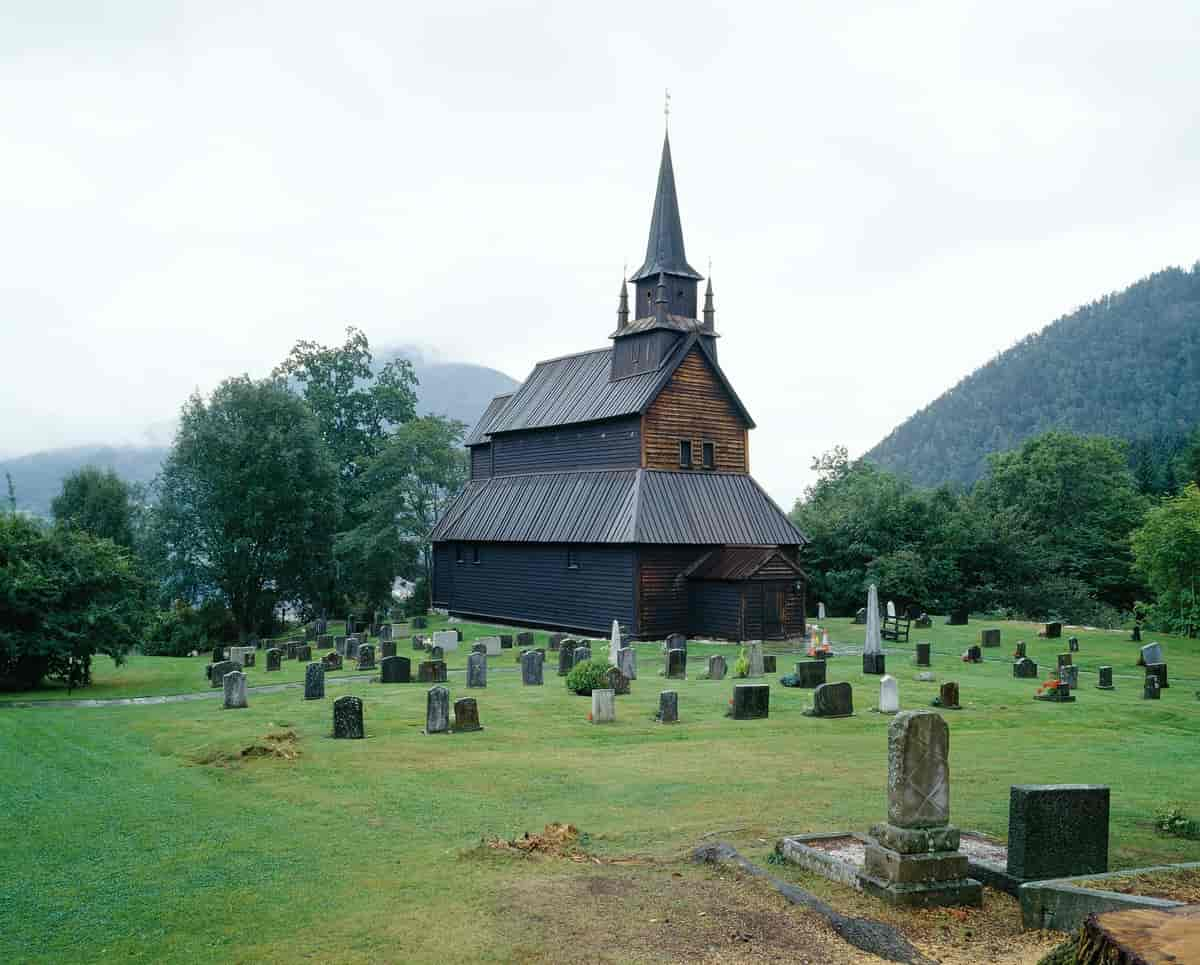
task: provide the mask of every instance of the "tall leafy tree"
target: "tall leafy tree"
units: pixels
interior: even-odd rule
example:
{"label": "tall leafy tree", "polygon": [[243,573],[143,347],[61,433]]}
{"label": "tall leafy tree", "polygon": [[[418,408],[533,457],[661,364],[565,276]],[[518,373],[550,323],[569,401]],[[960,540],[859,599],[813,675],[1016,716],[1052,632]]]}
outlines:
{"label": "tall leafy tree", "polygon": [[1167,630],[1192,631],[1200,625],[1200,598],[1196,595],[1200,587],[1200,490],[1195,483],[1190,483],[1178,497],[1169,498],[1149,511],[1142,526],[1133,534],[1132,545],[1137,567],[1156,597],[1151,616],[1157,626]]}
{"label": "tall leafy tree", "polygon": [[168,575],[167,596],[196,603],[218,593],[230,608],[243,636],[266,624],[277,602],[310,602],[330,571],[337,514],[337,472],[323,442],[317,420],[304,401],[291,392],[281,380],[254,381],[245,376],[224,381],[208,400],[194,394],[183,407],[178,435],[157,484],[159,501],[152,520],[160,571]]}
{"label": "tall leafy tree", "polygon": [[55,521],[67,527],[82,530],[98,537],[110,539],[121,546],[132,547],[134,543],[135,523],[139,494],[135,487],[121,479],[112,469],[103,471],[87,465],[64,479],[61,492],[52,502],[51,509]]}

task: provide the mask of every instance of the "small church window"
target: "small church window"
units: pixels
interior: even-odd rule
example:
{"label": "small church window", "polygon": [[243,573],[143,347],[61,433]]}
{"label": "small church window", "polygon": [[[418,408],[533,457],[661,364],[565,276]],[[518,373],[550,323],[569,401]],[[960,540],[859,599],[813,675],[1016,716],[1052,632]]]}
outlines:
{"label": "small church window", "polygon": [[706,440],[702,445],[702,464],[704,469],[711,470],[715,468],[715,443]]}
{"label": "small church window", "polygon": [[568,548],[567,553],[567,569],[579,569],[580,567],[578,551],[574,549]]}
{"label": "small church window", "polygon": [[692,464],[692,444],[690,440],[681,440],[679,444],[679,463],[682,468],[691,468]]}
{"label": "small church window", "polygon": [[471,558],[472,564],[478,564],[481,562],[480,553],[480,547],[477,545],[473,545],[471,549]]}
{"label": "small church window", "polygon": [[464,554],[462,544],[455,544],[455,561],[458,565],[464,562]]}

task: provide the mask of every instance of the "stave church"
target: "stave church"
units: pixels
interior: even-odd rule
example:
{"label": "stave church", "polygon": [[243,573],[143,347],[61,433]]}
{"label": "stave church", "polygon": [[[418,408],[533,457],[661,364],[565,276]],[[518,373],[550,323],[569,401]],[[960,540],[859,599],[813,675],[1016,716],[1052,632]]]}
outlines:
{"label": "stave church", "polygon": [[700,275],[687,261],[668,136],[663,147],[644,263],[620,288],[617,319],[607,347],[539,362],[517,391],[494,398],[465,440],[470,456],[470,481],[433,529],[433,603],[454,616],[598,635],[607,633],[614,619],[635,639],[656,639],[677,632],[693,637],[732,640],[787,639],[805,634],[805,576],[798,560],[806,539],[749,473],[749,434],[754,422],[719,364],[711,277],[700,308]]}

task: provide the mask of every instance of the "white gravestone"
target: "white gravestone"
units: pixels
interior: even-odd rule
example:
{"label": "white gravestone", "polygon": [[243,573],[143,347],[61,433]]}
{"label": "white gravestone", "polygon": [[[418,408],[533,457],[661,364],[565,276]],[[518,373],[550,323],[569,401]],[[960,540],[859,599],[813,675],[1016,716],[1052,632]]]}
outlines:
{"label": "white gravestone", "polygon": [[459,645],[457,633],[452,631],[439,631],[434,633],[433,638],[433,645],[441,647],[444,653],[448,653],[457,650]]}
{"label": "white gravestone", "polygon": [[897,679],[890,675],[885,675],[881,678],[880,687],[879,709],[881,713],[892,714],[899,712],[899,696]]}

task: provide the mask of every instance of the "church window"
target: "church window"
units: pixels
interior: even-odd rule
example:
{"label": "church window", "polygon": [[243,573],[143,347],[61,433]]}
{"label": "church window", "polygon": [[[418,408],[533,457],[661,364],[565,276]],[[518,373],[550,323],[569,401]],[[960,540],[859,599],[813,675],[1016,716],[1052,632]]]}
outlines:
{"label": "church window", "polygon": [[690,440],[681,440],[679,443],[679,463],[682,468],[691,468],[692,464],[692,444]]}
{"label": "church window", "polygon": [[471,549],[472,564],[478,564],[481,562],[480,553],[480,547],[477,545],[473,545]]}
{"label": "church window", "polygon": [[579,560],[578,551],[574,549],[568,548],[567,551],[567,568],[576,570],[580,568],[580,564]]}
{"label": "church window", "polygon": [[455,561],[458,565],[464,562],[464,556],[462,544],[455,544]]}
{"label": "church window", "polygon": [[702,443],[702,464],[704,469],[711,470],[715,468],[715,444],[709,440]]}

